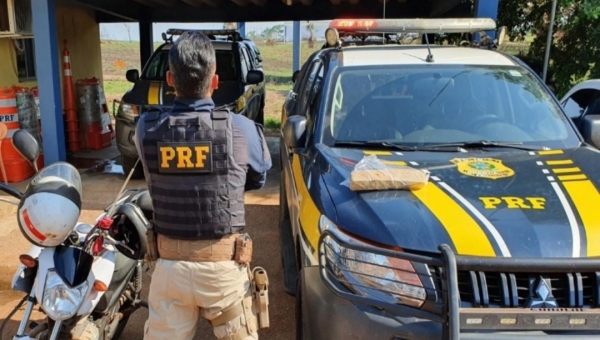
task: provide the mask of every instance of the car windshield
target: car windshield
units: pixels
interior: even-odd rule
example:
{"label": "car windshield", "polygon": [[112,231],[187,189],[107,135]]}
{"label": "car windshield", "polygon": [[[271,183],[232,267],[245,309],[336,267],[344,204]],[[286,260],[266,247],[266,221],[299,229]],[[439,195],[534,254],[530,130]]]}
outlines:
{"label": "car windshield", "polygon": [[514,66],[467,66],[463,65],[389,66],[381,67],[375,66],[363,67],[338,67],[332,75],[329,90],[328,108],[324,117],[324,141],[329,144],[362,141],[384,141],[395,144],[414,146],[481,141],[520,143],[551,148],[565,148],[577,146],[580,141],[564,115],[545,89],[525,69]]}
{"label": "car windshield", "polygon": [[[216,56],[217,70],[216,72],[219,77],[219,82],[233,81],[237,81],[238,77],[238,68],[233,51],[227,50],[215,50]],[[165,81],[168,68],[168,55],[169,49],[165,50],[162,50],[154,54],[144,71],[142,79]]]}

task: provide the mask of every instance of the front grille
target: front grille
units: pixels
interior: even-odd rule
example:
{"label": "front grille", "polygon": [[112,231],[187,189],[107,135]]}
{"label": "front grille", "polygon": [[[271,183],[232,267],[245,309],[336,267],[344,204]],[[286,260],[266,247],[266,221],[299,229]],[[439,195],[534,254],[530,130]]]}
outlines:
{"label": "front grille", "polygon": [[[531,299],[540,297],[536,291],[541,279],[545,279],[558,308],[595,308],[600,307],[599,292],[600,272],[584,273],[546,273],[542,274],[528,273],[508,273],[473,271],[462,271],[458,270],[458,288],[460,293],[461,307],[466,308],[480,307],[485,308],[507,308],[528,307]],[[431,268],[432,273],[439,273],[441,268]],[[441,285],[441,280],[436,283]]]}

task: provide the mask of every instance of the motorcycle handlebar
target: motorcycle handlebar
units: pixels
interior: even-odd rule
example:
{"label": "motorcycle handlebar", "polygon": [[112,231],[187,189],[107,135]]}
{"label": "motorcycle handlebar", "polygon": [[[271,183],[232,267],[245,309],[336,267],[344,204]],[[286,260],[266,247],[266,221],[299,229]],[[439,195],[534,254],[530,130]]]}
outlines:
{"label": "motorcycle handlebar", "polygon": [[24,194],[19,191],[6,184],[0,182],[0,190],[20,200],[24,196],[22,195]]}

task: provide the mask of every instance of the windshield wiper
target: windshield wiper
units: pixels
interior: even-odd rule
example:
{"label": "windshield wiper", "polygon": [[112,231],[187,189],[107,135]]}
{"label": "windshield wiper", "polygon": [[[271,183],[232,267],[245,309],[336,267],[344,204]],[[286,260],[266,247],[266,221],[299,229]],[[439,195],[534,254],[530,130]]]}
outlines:
{"label": "windshield wiper", "polygon": [[482,140],[480,141],[471,141],[463,142],[449,143],[430,145],[428,147],[436,148],[437,147],[451,147],[474,148],[508,148],[524,150],[532,151],[539,150],[549,150],[549,148],[542,146],[531,146],[525,145],[521,142],[502,142]]}
{"label": "windshield wiper", "polygon": [[335,143],[334,142],[334,146],[341,147],[347,146],[364,147],[372,147],[390,149],[402,151],[429,151],[452,152],[467,152],[460,144],[455,145],[451,144],[446,145],[424,146],[413,146],[394,143],[386,141],[340,141]]}

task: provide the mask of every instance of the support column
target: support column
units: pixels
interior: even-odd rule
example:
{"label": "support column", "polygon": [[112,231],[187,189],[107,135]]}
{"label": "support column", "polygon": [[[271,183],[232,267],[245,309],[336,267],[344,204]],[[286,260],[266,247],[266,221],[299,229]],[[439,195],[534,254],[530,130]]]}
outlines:
{"label": "support column", "polygon": [[[474,16],[477,18],[490,18],[497,22],[499,2],[499,0],[475,0],[475,11]],[[496,35],[496,31],[486,31],[486,33],[491,39],[495,39]],[[475,40],[479,41],[480,39],[479,33],[476,33]]]}
{"label": "support column", "polygon": [[61,75],[58,44],[57,38],[56,11],[55,0],[31,0],[32,7],[34,42],[37,81],[39,92],[39,101],[41,117],[44,160],[44,164],[48,165],[60,161],[66,161],[66,155],[65,132],[62,108],[61,87],[60,79]]}
{"label": "support column", "polygon": [[246,31],[245,22],[238,22],[238,25],[237,25],[239,33],[242,38],[246,38]]}
{"label": "support column", "polygon": [[140,19],[139,24],[140,56],[140,60],[141,64],[140,67],[140,71],[149,59],[154,51],[153,40],[153,25],[151,20],[148,15],[143,15],[141,21]]}
{"label": "support column", "polygon": [[300,22],[298,21],[294,21],[293,24],[293,63],[292,67],[294,72],[298,70],[300,70],[301,66],[300,61],[301,49],[300,30]]}

